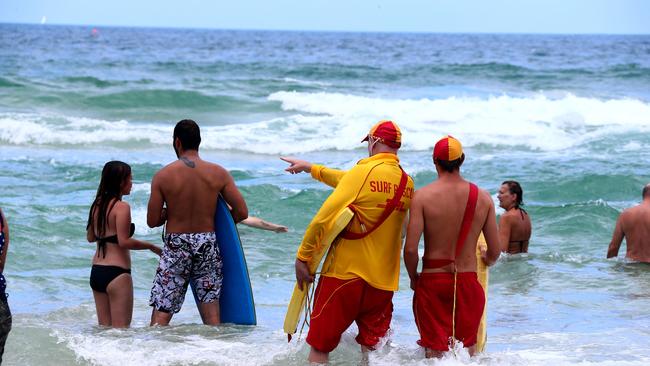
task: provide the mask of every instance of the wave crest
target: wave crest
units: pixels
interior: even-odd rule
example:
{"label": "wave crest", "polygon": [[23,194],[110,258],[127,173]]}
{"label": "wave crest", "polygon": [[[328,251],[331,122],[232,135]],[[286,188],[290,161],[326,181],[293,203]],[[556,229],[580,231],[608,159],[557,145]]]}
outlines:
{"label": "wave crest", "polygon": [[[621,145],[616,136],[633,133],[647,139],[639,134],[650,133],[650,104],[636,99],[616,99],[604,100],[567,94],[559,98],[538,94],[527,97],[516,97],[504,95],[485,98],[471,97],[451,97],[443,99],[395,99],[360,96],[337,93],[314,93],[281,91],[271,94],[268,99],[279,104],[286,115],[252,123],[238,123],[222,125],[202,125],[202,149],[235,150],[265,154],[285,154],[332,150],[349,150],[363,147],[360,141],[374,123],[382,119],[392,119],[400,125],[403,133],[403,150],[420,151],[430,150],[434,142],[442,135],[451,134],[459,138],[465,146],[480,146],[515,147],[536,151],[555,151],[584,146],[595,141],[607,141],[629,148],[633,145]],[[173,127],[170,123],[144,123],[121,120],[117,121],[39,114],[0,114],[0,141],[10,144],[57,145],[119,144],[123,147],[145,148],[149,146],[168,145]]]}

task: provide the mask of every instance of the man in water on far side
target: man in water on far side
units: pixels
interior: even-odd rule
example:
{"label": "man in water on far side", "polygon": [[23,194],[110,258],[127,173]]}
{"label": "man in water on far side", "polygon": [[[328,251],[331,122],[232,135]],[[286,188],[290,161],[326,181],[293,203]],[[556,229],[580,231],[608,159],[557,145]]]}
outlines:
{"label": "man in water on far side", "polygon": [[498,230],[502,251],[506,252],[510,254],[527,253],[532,230],[531,219],[527,212],[521,207],[523,204],[523,191],[519,183],[513,180],[509,180],[503,182],[498,192],[497,197],[500,205],[506,212],[500,216]]}
{"label": "man in water on far side", "polygon": [[625,238],[627,246],[626,258],[633,261],[650,263],[650,184],[647,184],[642,191],[642,202],[638,205],[624,210],[620,215],[616,223],[611,242],[610,242],[607,254],[607,258],[617,257],[623,238]]}
{"label": "man in water on far side", "polygon": [[[497,233],[495,209],[490,194],[464,179],[459,172],[465,157],[460,142],[450,135],[439,140],[434,147],[433,160],[438,176],[437,180],[416,191],[410,208],[408,229],[404,251],[404,260],[414,292],[413,310],[420,337],[418,344],[425,348],[426,358],[441,357],[458,339],[474,355],[478,329],[485,306],[485,295],[477,277],[477,242],[482,231],[485,237],[488,249],[482,253],[482,260],[488,265],[492,265],[500,255],[500,247]],[[419,240],[424,233],[424,251],[422,273],[417,274]]]}
{"label": "man in water on far side", "polygon": [[174,127],[173,144],[178,160],[166,166],[154,175],[151,186],[151,194],[148,206],[147,222],[150,227],[157,227],[166,223],[165,242],[151,293],[150,305],[154,307],[150,325],[168,325],[174,313],[180,311],[188,285],[188,281],[192,281],[199,301],[198,308],[204,324],[215,325],[220,323],[219,297],[221,290],[222,276],[221,272],[222,262],[216,239],[214,221],[218,194],[229,204],[235,223],[247,219],[248,211],[246,203],[229,172],[221,166],[202,160],[199,155],[198,150],[201,140],[199,127],[193,120],[182,120]]}

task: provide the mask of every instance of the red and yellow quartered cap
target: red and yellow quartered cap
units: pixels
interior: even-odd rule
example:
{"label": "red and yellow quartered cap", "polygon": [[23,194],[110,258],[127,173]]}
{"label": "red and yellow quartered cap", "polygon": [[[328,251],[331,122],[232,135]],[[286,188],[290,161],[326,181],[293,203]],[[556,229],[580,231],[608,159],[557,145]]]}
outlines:
{"label": "red and yellow quartered cap", "polygon": [[382,120],[373,126],[366,137],[361,142],[368,141],[369,136],[378,139],[383,143],[393,148],[399,148],[401,145],[401,131],[397,124],[390,120]]}
{"label": "red and yellow quartered cap", "polygon": [[461,143],[455,138],[450,135],[447,135],[439,140],[434,147],[433,158],[436,160],[453,161],[459,159],[463,155],[463,151]]}

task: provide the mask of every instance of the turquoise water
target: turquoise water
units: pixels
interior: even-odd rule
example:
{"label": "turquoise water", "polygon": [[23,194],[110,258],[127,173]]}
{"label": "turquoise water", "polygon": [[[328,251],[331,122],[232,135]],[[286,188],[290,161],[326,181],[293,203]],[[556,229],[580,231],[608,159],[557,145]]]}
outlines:
{"label": "turquoise water", "polygon": [[[11,246],[5,270],[14,322],[3,359],[7,365],[117,365],[302,364],[309,350],[304,342],[287,344],[281,326],[293,283],[293,259],[304,229],[330,191],[307,176],[286,175],[280,155],[292,155],[345,169],[367,154],[359,140],[378,119],[393,118],[403,129],[402,165],[420,187],[436,178],[430,156],[434,141],[450,132],[465,144],[467,156],[463,174],[494,194],[502,180],[515,179],[523,183],[526,206],[534,220],[530,254],[503,258],[491,269],[487,353],[475,359],[449,356],[437,364],[526,365],[647,365],[650,361],[650,266],[603,258],[619,211],[640,201],[641,187],[650,180],[650,38],[646,36],[588,36],[318,33],[99,28],[99,36],[92,36],[90,27],[0,25],[0,204],[11,223]],[[147,228],[145,218],[151,176],[175,157],[171,145],[172,126],[181,118],[194,118],[203,128],[202,156],[231,170],[254,215],[289,226],[290,232],[281,235],[240,226],[260,321],[258,327],[203,327],[190,298],[169,329],[150,329],[148,299],[157,260],[151,253],[133,252],[135,310],[132,330],[97,329],[88,277],[94,246],[85,242],[85,219],[105,161],[120,158],[133,166],[134,189],[126,199],[132,207],[137,237],[158,243],[161,230]],[[370,357],[373,364],[434,363],[421,360],[406,273],[402,270],[390,341]],[[352,328],[332,356],[334,364],[356,364],[360,358]]]}

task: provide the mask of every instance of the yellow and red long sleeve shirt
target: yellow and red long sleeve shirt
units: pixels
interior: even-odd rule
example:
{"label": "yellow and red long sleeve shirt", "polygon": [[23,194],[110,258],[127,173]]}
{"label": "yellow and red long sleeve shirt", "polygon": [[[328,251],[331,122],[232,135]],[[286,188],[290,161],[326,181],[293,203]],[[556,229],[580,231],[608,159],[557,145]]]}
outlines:
{"label": "yellow and red long sleeve shirt", "polygon": [[[371,229],[380,218],[388,201],[392,199],[399,185],[402,173],[397,155],[390,153],[382,153],[360,160],[351,170],[345,171],[328,168],[321,165],[313,165],[311,171],[312,177],[335,188],[323,204],[307,228],[296,257],[303,261],[309,261],[328,225],[342,209],[349,205],[354,207],[355,215],[348,229],[358,233]],[[343,279],[361,278],[377,289],[394,291],[398,289],[402,235],[402,225],[414,191],[414,184],[412,179],[408,177],[407,184],[399,205],[377,229],[362,239],[352,240],[341,238],[325,259],[321,275]]]}

